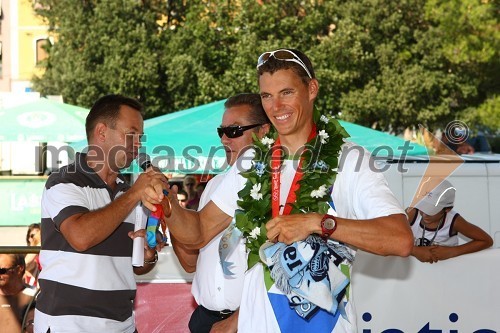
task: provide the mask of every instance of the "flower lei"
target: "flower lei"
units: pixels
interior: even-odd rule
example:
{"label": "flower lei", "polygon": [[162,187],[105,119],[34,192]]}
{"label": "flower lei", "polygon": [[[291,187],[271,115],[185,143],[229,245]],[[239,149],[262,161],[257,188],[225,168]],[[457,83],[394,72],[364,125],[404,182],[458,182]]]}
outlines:
{"label": "flower lei", "polygon": [[[341,146],[344,142],[343,139],[349,136],[339,122],[329,116],[322,115],[321,117],[316,117],[317,136],[306,144],[302,157],[304,158],[302,166],[304,174],[299,183],[300,187],[296,193],[296,201],[292,206],[291,214],[314,212],[324,214],[328,211],[330,196],[329,192],[335,180]],[[265,224],[271,219],[271,172],[270,161],[272,153],[271,149],[278,136],[276,131],[272,130],[260,141],[254,135],[254,147],[256,154],[252,161],[252,167],[248,170],[241,173],[247,180],[244,188],[238,193],[240,198],[238,204],[241,209],[237,211],[235,216],[236,226],[241,232],[246,241],[246,248],[249,253],[248,260],[248,270],[260,261],[259,249],[267,240]]]}

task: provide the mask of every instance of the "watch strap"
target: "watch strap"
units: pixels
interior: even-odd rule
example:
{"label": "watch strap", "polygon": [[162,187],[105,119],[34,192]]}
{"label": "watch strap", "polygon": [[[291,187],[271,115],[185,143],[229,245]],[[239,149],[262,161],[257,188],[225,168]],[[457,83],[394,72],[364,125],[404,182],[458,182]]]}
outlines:
{"label": "watch strap", "polygon": [[158,260],[158,253],[155,251],[154,257],[150,260],[144,260],[144,264],[151,265],[156,264]]}
{"label": "watch strap", "polygon": [[[335,216],[327,214],[325,214],[322,219],[321,222],[322,233],[321,236],[325,242],[333,234],[337,227],[337,220]],[[334,221],[334,225],[333,228],[326,228],[325,223],[326,219],[330,219]]]}

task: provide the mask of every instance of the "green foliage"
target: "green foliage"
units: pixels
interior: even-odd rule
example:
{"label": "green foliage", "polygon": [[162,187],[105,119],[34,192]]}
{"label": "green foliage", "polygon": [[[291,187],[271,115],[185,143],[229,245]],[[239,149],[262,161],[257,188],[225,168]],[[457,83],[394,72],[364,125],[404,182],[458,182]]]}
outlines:
{"label": "green foliage", "polygon": [[488,99],[482,104],[480,106],[476,111],[479,119],[479,123],[484,123],[482,124],[488,123],[491,129],[500,129],[500,96],[498,95]]}
{"label": "green foliage", "polygon": [[315,105],[318,111],[361,124],[399,133],[406,127],[422,124],[429,128],[444,127],[451,119],[463,119],[472,127],[482,125],[498,130],[498,106],[500,63],[498,54],[500,37],[497,5],[491,0],[396,0],[242,1],[201,0],[179,1],[154,0],[144,1],[129,0],[85,1],[61,0],[39,0],[43,6],[39,13],[45,17],[56,36],[56,43],[50,48],[46,71],[42,77],[33,79],[34,88],[44,94],[62,94],[67,102],[89,107],[100,95],[115,92],[137,97],[146,105],[147,118],[226,98],[237,93],[258,91],[255,63],[261,52],[283,47],[300,49],[312,59],[320,85],[320,93]]}
{"label": "green foliage", "polygon": [[126,1],[95,1],[45,0],[39,2],[46,8],[51,9],[40,11],[50,23],[51,28],[56,34],[56,42],[50,50],[46,73],[42,78],[33,78],[34,88],[44,94],[61,94],[67,102],[88,107],[100,96],[110,93],[119,93],[135,97],[147,105],[147,112],[158,114],[163,107],[162,76],[161,64],[159,60],[158,26],[156,21],[159,17],[150,2]]}

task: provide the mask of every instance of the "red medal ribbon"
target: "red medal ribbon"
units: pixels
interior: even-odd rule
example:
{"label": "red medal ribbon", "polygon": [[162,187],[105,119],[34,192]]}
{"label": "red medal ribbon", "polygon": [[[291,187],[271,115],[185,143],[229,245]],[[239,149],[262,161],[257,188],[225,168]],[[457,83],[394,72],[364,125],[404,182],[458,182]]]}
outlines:
{"label": "red medal ribbon", "polygon": [[[280,209],[279,203],[280,199],[280,171],[282,162],[281,157],[281,153],[282,151],[279,136],[272,148],[271,163],[271,174],[272,172],[271,184],[272,216],[273,218],[279,215]],[[302,166],[304,158],[301,155],[298,167],[294,176],[290,190],[288,194],[283,213],[283,215],[289,215],[292,209],[292,205],[290,205],[296,201],[296,193],[300,187],[299,181],[302,179],[303,173]],[[311,141],[316,135],[316,126],[314,123],[308,138],[307,142]]]}

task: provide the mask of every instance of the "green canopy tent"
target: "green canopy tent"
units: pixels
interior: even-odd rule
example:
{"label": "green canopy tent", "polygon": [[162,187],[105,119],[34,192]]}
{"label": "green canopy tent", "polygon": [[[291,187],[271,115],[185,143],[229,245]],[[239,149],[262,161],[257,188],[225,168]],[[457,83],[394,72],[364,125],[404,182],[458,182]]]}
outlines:
{"label": "green canopy tent", "polygon": [[347,140],[362,146],[372,153],[372,155],[379,157],[398,158],[404,156],[404,155],[409,156],[428,155],[428,151],[426,147],[412,142],[406,141],[402,138],[383,132],[345,121],[339,120],[340,124],[346,129],[350,136]]}
{"label": "green canopy tent", "polygon": [[82,140],[86,138],[85,131],[85,120],[89,110],[84,108],[42,98],[36,101],[9,108],[0,109],[0,141],[18,141],[49,142],[53,141],[62,142],[74,142]]}
{"label": "green canopy tent", "polygon": [[218,173],[227,168],[224,150],[216,131],[221,122],[225,100],[223,100],[150,119],[145,121],[145,133],[144,144],[146,148],[146,152],[150,154],[153,159],[153,164],[172,172],[189,173]]}
{"label": "green canopy tent", "polygon": [[[148,153],[153,160],[153,164],[168,172],[177,172],[190,174],[219,173],[225,169],[225,154],[216,131],[221,122],[225,100],[211,103],[149,119],[145,121],[144,137],[142,150]],[[401,138],[365,127],[344,121],[339,121],[351,136],[348,140],[364,147],[376,156],[391,157],[399,157],[404,154],[411,155],[428,155],[425,147],[412,143],[406,142]],[[74,146],[78,152],[86,145],[85,141]],[[133,172],[138,171],[137,166],[133,166]]]}
{"label": "green canopy tent", "polygon": [[[13,107],[0,109],[0,137],[2,157],[8,156],[7,168],[1,172],[20,174],[25,173],[23,177],[12,176],[0,177],[0,210],[3,214],[0,218],[0,226],[13,225],[26,225],[40,221],[40,201],[46,179],[37,175],[43,173],[46,169],[53,169],[65,164],[63,159],[72,159],[71,152],[66,150],[64,143],[75,142],[86,138],[85,129],[85,120],[89,110],[84,108],[42,98],[38,100]],[[51,147],[40,144],[50,142]],[[23,171],[15,170],[20,167]]]}

